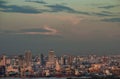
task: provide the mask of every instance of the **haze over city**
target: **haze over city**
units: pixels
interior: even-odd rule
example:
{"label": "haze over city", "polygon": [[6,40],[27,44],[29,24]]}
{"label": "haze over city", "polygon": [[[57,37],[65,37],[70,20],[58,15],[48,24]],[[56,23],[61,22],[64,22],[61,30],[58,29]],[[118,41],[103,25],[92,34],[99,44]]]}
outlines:
{"label": "haze over city", "polygon": [[120,52],[120,9],[120,0],[0,0],[0,54],[4,53],[12,55],[17,54],[24,54],[25,50],[31,50],[33,54],[37,54],[42,53],[47,55],[49,49],[53,49],[54,50],[56,55],[70,54],[75,55],[86,55],[91,54],[104,55],[119,54]]}

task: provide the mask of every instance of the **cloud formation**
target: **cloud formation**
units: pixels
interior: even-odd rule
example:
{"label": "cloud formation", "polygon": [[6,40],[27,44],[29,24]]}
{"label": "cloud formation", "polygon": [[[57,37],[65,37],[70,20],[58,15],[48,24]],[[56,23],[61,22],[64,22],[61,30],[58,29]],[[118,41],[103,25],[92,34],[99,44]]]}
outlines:
{"label": "cloud formation", "polygon": [[52,36],[57,35],[58,35],[58,31],[56,29],[49,27],[51,26],[46,25],[42,28],[38,28],[26,29],[22,29],[17,31],[3,30],[0,31],[0,34],[12,34],[25,35],[54,35]]}
{"label": "cloud formation", "polygon": [[[101,13],[99,13],[95,12],[97,13],[90,11],[85,11],[79,10],[79,11],[74,9],[74,8],[71,7],[73,6],[68,7],[70,6],[66,6],[63,4],[50,4],[48,3],[44,0],[24,0],[24,5],[25,3],[26,5],[27,6],[20,5],[22,6],[15,5],[17,4],[12,5],[8,5],[9,2],[7,1],[1,0],[0,3],[0,8],[2,8],[2,10],[0,11],[7,12],[12,12],[27,13],[36,13],[51,12],[64,12],[75,13],[89,15],[108,16],[108,14],[104,13],[99,12]],[[30,2],[30,5],[32,3],[36,3],[45,4],[43,5],[42,6],[42,7],[46,7],[50,9],[40,9],[42,8],[37,9],[33,6],[27,5],[25,2]],[[120,5],[116,4],[115,6],[115,4],[105,5],[101,6],[99,3],[100,6],[96,8],[100,9],[99,8],[109,9],[120,6]],[[47,4],[49,5],[46,5]]]}
{"label": "cloud formation", "polygon": [[50,8],[51,9],[50,12],[59,12],[64,11],[72,13],[79,13],[77,11],[69,7],[62,5],[57,4],[55,5],[45,5],[45,6]]}
{"label": "cloud formation", "polygon": [[25,2],[30,2],[43,4],[47,4],[45,1],[41,0],[25,0]]}
{"label": "cloud formation", "polygon": [[[47,9],[40,9],[42,8],[36,9],[35,7],[26,5],[26,6],[11,5],[5,5],[8,3],[4,1],[0,1],[0,6],[1,10],[0,11],[5,12],[12,12],[19,13],[34,14],[38,14],[43,13],[47,12],[45,13],[50,12],[65,12],[69,13],[80,14],[92,16],[113,16],[113,14],[112,13],[107,11],[107,12],[104,11],[100,12],[96,12],[84,11],[80,10],[82,11],[78,11],[68,6],[63,5],[59,4],[55,4],[49,5],[51,4],[44,5],[42,6],[49,8]],[[46,4],[43,0],[37,0],[39,1],[35,0],[36,1],[32,0],[26,0],[26,2],[32,2]]]}
{"label": "cloud formation", "polygon": [[110,18],[106,19],[102,19],[101,21],[110,22],[120,22],[120,18]]}
{"label": "cloud formation", "polygon": [[[45,5],[43,6],[51,8],[49,9],[37,9],[33,7],[29,6],[25,5],[27,6],[10,5],[5,5],[8,3],[4,1],[0,1],[0,5],[1,3],[0,8],[3,10],[0,10],[0,11],[5,12],[9,12],[22,13],[26,13],[33,14],[47,12],[64,12],[75,13],[79,13],[79,12],[73,9],[67,6],[57,4],[55,5]],[[38,3],[42,3],[46,4],[46,3],[39,1],[33,1],[29,0],[31,1],[25,1],[28,2],[33,2]],[[80,12],[80,13],[87,14],[84,12]]]}
{"label": "cloud formation", "polygon": [[107,13],[106,14],[103,10],[102,12],[96,13],[92,13],[91,15],[103,16],[113,16],[113,14],[109,12]]}
{"label": "cloud formation", "polygon": [[109,5],[105,6],[101,6],[97,8],[100,8],[109,9],[114,8],[120,6],[120,5]]}
{"label": "cloud formation", "polygon": [[10,12],[23,13],[42,13],[40,11],[32,7],[28,6],[24,6],[12,5],[6,5],[7,2],[3,1],[0,1],[0,8],[3,10],[0,10],[0,11],[5,12]]}
{"label": "cloud formation", "polygon": [[6,3],[6,1],[0,1],[0,5],[2,5]]}
{"label": "cloud formation", "polygon": [[40,11],[32,7],[28,6],[20,6],[13,5],[9,6],[6,6],[5,10],[1,10],[4,12],[10,12],[23,13],[42,13]]}
{"label": "cloud formation", "polygon": [[78,11],[70,7],[58,4],[54,4],[56,5],[44,5],[50,8],[51,10],[48,11],[51,12],[64,12],[73,13],[86,15],[97,16],[112,16],[114,15],[110,12],[103,12],[105,11],[98,12],[94,12],[82,11]]}
{"label": "cloud formation", "polygon": [[80,23],[81,21],[82,19],[83,21],[83,17],[74,16],[70,15],[69,16],[63,15],[61,16],[54,16],[58,19],[64,21],[68,23],[70,23],[74,25],[76,25]]}

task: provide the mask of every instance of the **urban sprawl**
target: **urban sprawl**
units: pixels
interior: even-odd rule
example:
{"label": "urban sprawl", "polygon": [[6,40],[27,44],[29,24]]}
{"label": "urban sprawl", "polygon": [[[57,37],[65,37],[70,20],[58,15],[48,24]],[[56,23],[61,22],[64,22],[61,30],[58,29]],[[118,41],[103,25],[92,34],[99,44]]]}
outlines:
{"label": "urban sprawl", "polygon": [[[75,77],[83,77],[83,76],[87,78],[87,77],[92,79],[95,78],[100,77],[103,79],[107,78],[105,77],[110,77],[107,79],[114,79],[116,76],[116,79],[120,79],[120,55],[116,55],[102,56],[93,55],[81,56],[82,55],[76,56],[68,55],[56,56],[54,51],[52,50],[51,49],[48,53],[48,55],[46,56],[43,54],[42,53],[36,56],[33,56],[31,52],[32,51],[25,51],[25,54],[23,55],[12,56],[8,56],[4,54],[0,55],[0,77],[64,77],[68,78]],[[92,76],[93,78],[91,78]]]}

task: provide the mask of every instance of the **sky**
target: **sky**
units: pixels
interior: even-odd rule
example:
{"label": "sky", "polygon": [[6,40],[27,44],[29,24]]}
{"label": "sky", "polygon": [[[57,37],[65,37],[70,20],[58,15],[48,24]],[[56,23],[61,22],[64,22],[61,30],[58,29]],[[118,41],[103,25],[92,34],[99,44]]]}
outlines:
{"label": "sky", "polygon": [[33,54],[38,54],[42,53],[47,55],[50,49],[54,50],[56,55],[61,55],[65,54],[74,55],[90,55],[88,54],[104,55],[119,54],[120,52],[120,4],[120,0],[0,0],[0,54],[4,53],[12,55],[23,54],[25,53],[25,50],[31,50]]}

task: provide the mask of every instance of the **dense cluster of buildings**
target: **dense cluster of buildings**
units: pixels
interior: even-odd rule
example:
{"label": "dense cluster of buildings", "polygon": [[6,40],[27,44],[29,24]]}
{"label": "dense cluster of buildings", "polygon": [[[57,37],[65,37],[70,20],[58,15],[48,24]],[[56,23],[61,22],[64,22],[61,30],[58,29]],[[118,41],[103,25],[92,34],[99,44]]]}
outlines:
{"label": "dense cluster of buildings", "polygon": [[32,56],[32,55],[31,51],[25,51],[25,53],[24,55],[12,56],[0,55],[0,76],[2,77],[7,76],[7,77],[11,76],[18,77],[47,77],[52,76],[52,77],[56,76],[59,77],[76,76],[91,76],[95,75],[102,76],[120,76],[120,55],[102,56],[91,55],[85,56],[72,56],[70,55],[56,56],[54,51],[52,50],[50,50],[47,57],[42,54],[36,56]]}

